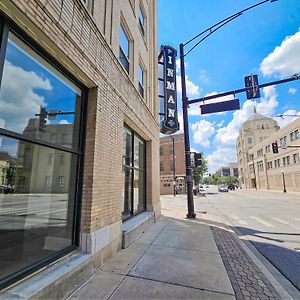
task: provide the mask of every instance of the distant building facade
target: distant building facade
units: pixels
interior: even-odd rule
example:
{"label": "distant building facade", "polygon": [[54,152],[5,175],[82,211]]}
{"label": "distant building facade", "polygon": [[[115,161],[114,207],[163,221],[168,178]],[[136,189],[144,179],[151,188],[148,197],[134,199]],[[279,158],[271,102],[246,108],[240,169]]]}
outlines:
{"label": "distant building facade", "polygon": [[215,174],[218,176],[225,176],[225,177],[229,176],[233,176],[237,178],[238,178],[238,164],[236,163],[231,162],[230,164],[229,162],[229,166],[223,166],[218,170],[217,170]]}
{"label": "distant building facade", "polygon": [[[269,120],[269,127],[273,125],[273,133],[266,134],[266,138],[249,148],[246,157],[242,152],[241,148],[237,147],[239,162],[239,168],[244,172],[240,176],[242,187],[247,188],[252,188],[272,190],[278,190],[290,192],[300,192],[300,163],[299,159],[300,151],[300,119],[298,118],[288,125],[281,129],[279,129],[276,121]],[[277,142],[279,149],[278,153],[272,153],[272,143]],[[266,124],[267,120],[261,117],[260,121],[256,120],[256,124]],[[241,143],[242,139],[236,139]]]}
{"label": "distant building facade", "polygon": [[[176,193],[186,193],[185,174],[185,155],[184,138],[184,134],[178,134],[174,135],[165,136],[160,138],[160,195],[173,194],[174,192],[174,183]],[[174,146],[174,154],[173,151],[173,144]],[[175,164],[173,163],[175,158]],[[174,139],[174,144],[172,143]]]}
{"label": "distant building facade", "polygon": [[250,165],[249,161],[250,157],[249,152],[254,146],[260,143],[279,130],[279,127],[277,122],[271,118],[265,116],[256,112],[254,108],[254,114],[240,127],[239,134],[236,140],[236,149],[238,161],[239,182],[242,187],[251,188],[255,188],[256,184],[255,178],[249,176],[250,172]]}

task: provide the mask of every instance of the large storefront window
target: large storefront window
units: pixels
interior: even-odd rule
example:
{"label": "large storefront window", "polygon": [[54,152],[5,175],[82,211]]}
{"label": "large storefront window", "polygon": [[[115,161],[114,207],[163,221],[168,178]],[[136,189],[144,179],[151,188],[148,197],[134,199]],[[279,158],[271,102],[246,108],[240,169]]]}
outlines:
{"label": "large storefront window", "polygon": [[68,79],[63,73],[43,58],[41,54],[33,48],[32,42],[25,43],[20,36],[6,27],[9,35],[3,35],[1,47],[5,47],[5,55],[2,62],[0,89],[0,287],[26,274],[71,250],[75,248],[76,232],[75,224],[78,189],[78,181],[79,167],[82,154],[80,150],[80,121],[82,101],[82,95],[81,88]]}
{"label": "large storefront window", "polygon": [[127,127],[125,127],[124,130],[123,157],[124,186],[123,204],[122,219],[125,220],[138,213],[144,211],[146,207],[145,194],[145,143],[140,137]]}

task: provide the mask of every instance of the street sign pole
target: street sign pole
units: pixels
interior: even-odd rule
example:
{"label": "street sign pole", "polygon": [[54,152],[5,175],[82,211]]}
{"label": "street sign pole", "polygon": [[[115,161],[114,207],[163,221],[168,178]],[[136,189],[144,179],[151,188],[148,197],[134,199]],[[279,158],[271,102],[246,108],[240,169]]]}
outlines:
{"label": "street sign pole", "polygon": [[180,43],[180,60],[181,72],[182,94],[182,101],[183,115],[184,131],[185,153],[186,173],[187,195],[187,199],[188,211],[187,218],[195,218],[196,216],[194,211],[193,188],[193,180],[191,164],[190,142],[189,137],[188,114],[188,99],[186,93],[185,67],[184,64],[184,45]]}

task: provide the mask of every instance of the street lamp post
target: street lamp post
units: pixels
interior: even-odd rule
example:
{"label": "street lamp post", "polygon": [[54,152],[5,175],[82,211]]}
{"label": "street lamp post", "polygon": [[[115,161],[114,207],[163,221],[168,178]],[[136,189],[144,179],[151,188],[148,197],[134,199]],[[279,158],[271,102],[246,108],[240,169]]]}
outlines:
{"label": "street lamp post", "polygon": [[[191,165],[190,144],[189,136],[188,113],[188,107],[190,103],[193,103],[188,101],[186,89],[186,83],[185,72],[184,57],[188,54],[203,41],[212,34],[222,27],[240,16],[245,12],[251,9],[263,4],[267,2],[274,2],[278,0],[265,0],[246,8],[224,19],[203,31],[198,34],[185,43],[181,43],[179,46],[180,52],[180,64],[181,74],[182,96],[182,102],[184,130],[185,155],[186,171],[187,197],[188,212],[187,218],[195,218],[196,216],[194,209],[193,192],[193,178]],[[206,35],[198,41],[187,53],[184,53],[184,47],[190,43],[204,34]]]}

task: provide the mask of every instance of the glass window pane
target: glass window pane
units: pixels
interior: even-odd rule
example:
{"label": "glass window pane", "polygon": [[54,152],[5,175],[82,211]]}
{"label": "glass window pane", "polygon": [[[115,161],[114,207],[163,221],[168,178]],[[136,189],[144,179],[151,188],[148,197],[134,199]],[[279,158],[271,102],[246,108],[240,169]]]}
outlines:
{"label": "glass window pane", "polygon": [[122,219],[129,217],[131,215],[132,207],[131,203],[132,195],[132,169],[128,168],[125,167],[124,170],[123,174],[124,176],[124,183],[123,200],[122,215]]}
{"label": "glass window pane", "polygon": [[144,86],[144,72],[141,66],[142,65],[139,65],[138,74],[138,79],[142,86]]}
{"label": "glass window pane", "polygon": [[135,135],[134,138],[134,167],[143,170],[145,169],[145,143],[140,138]]}
{"label": "glass window pane", "polygon": [[[77,156],[69,153],[2,136],[0,136],[0,255],[1,259],[0,280],[7,276],[33,264],[73,244],[73,233],[77,160]],[[60,160],[63,154],[64,160]]]}
{"label": "glass window pane", "polygon": [[126,34],[125,31],[121,25],[120,28],[120,46],[122,49],[126,57],[129,59],[129,39]]}
{"label": "glass window pane", "polygon": [[139,8],[139,21],[142,28],[144,29],[145,22],[145,18],[143,12],[141,8]]}
{"label": "glass window pane", "polygon": [[123,165],[130,166],[132,166],[132,133],[126,128],[124,128],[123,143]]}
{"label": "glass window pane", "polygon": [[143,171],[139,171],[135,170],[134,173],[134,189],[133,193],[134,199],[133,203],[134,207],[133,206],[134,213],[140,212],[144,210],[145,210],[145,174]]}
{"label": "glass window pane", "polygon": [[[9,33],[8,43],[5,58],[3,75],[0,92],[0,127],[12,131],[34,138],[76,149],[78,148],[78,138],[81,95],[81,90],[69,80],[13,34]],[[67,140],[62,137],[68,135]]]}
{"label": "glass window pane", "polygon": [[129,62],[123,51],[121,47],[120,48],[119,59],[126,71],[129,73]]}

